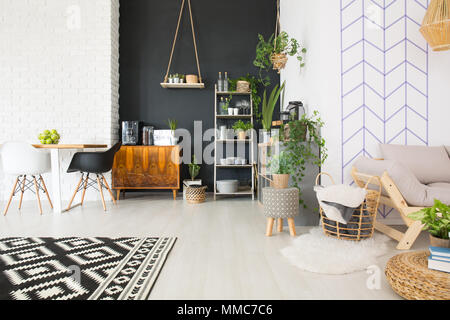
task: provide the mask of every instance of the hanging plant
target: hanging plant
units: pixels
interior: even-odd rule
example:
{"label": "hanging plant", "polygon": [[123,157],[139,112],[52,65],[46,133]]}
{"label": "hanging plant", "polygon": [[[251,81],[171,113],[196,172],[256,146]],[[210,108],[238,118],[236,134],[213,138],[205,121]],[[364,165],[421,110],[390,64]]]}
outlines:
{"label": "hanging plant", "polygon": [[296,56],[296,57],[300,64],[300,68],[304,67],[304,55],[307,51],[306,48],[302,47],[295,38],[289,38],[289,35],[284,31],[275,37],[273,33],[266,42],[265,38],[260,34],[257,36],[259,41],[256,48],[256,56],[254,61],[254,65],[259,68],[261,81],[268,81],[268,77],[267,75],[263,77],[263,72],[268,72],[271,67],[279,73],[285,66],[288,60],[288,56]]}

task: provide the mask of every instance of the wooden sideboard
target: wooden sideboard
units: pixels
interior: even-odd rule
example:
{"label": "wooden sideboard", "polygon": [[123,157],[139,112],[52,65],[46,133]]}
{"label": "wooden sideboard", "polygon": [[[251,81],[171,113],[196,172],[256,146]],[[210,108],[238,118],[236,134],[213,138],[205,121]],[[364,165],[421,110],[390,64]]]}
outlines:
{"label": "wooden sideboard", "polygon": [[180,150],[179,146],[122,146],[115,156],[112,172],[112,188],[117,191],[117,199],[119,199],[121,190],[134,189],[172,189],[174,199],[176,199],[177,193],[180,188]]}

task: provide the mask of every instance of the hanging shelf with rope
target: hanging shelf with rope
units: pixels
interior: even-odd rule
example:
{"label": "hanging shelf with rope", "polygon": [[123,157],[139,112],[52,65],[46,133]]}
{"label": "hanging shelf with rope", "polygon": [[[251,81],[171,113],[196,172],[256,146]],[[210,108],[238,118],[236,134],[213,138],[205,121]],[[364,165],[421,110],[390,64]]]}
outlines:
{"label": "hanging shelf with rope", "polygon": [[181,20],[183,13],[186,0],[182,0],[181,8],[179,14],[177,26],[173,42],[167,69],[163,82],[159,85],[164,88],[183,89],[181,88],[190,89],[203,89],[205,86],[203,82],[201,74],[197,48],[196,39],[193,21],[192,11],[191,4],[191,0],[187,0],[189,11],[190,20],[193,38],[195,56],[197,65],[198,77],[198,82],[190,83],[168,83],[169,74],[173,58],[174,51],[180,27]]}

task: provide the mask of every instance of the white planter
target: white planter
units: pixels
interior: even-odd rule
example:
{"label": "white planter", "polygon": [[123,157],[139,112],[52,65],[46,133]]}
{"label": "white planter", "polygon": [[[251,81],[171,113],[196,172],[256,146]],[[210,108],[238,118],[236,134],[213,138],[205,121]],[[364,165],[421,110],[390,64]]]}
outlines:
{"label": "white planter", "polygon": [[234,108],[230,108],[229,106],[228,111],[228,115],[233,115],[234,111]]}
{"label": "white planter", "polygon": [[189,180],[183,180],[183,200],[186,200],[186,191],[187,187],[194,185],[198,185],[201,186],[202,184],[202,180],[200,179],[193,180],[187,179]]}

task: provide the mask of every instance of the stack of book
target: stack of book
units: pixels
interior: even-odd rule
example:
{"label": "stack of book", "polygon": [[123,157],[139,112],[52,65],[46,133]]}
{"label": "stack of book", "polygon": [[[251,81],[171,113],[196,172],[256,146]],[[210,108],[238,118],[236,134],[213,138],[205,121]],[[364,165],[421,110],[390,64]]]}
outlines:
{"label": "stack of book", "polygon": [[431,269],[445,272],[450,273],[450,248],[435,247],[431,246],[430,247],[429,249],[431,254],[428,259],[428,268]]}

